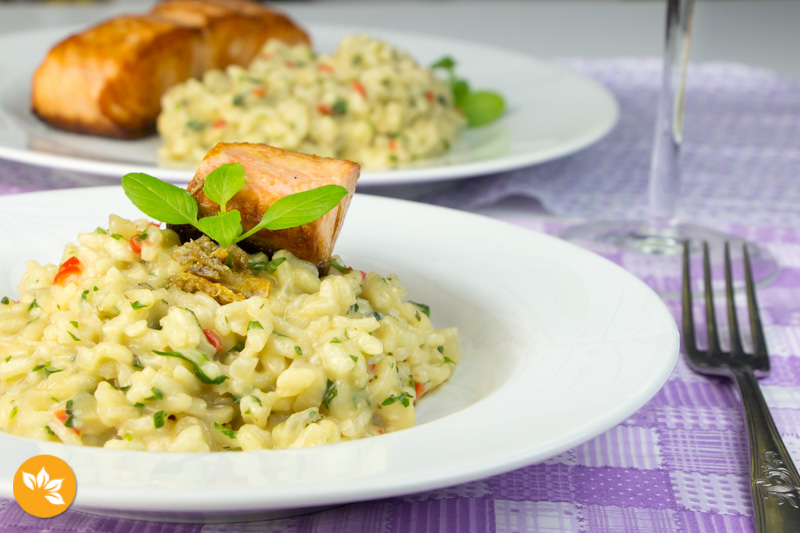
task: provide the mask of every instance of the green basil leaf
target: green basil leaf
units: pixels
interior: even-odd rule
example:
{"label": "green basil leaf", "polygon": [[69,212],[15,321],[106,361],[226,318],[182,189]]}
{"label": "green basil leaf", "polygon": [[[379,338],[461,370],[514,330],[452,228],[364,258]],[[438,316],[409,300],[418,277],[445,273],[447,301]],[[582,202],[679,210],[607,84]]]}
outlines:
{"label": "green basil leaf", "polygon": [[203,188],[203,192],[215,203],[219,204],[221,213],[225,213],[227,204],[232,197],[244,187],[245,183],[245,172],[243,166],[238,162],[234,162],[221,165],[207,175],[205,181]]}
{"label": "green basil leaf", "polygon": [[169,224],[194,224],[197,219],[198,207],[195,199],[185,190],[143,173],[129,173],[122,177],[122,186],[126,195],[135,206],[148,216]]}
{"label": "green basil leaf", "polygon": [[348,193],[345,188],[337,185],[326,185],[318,188],[289,195],[277,200],[267,211],[259,224],[265,229],[276,230],[299,226],[309,223],[323,216],[336,206]]}
{"label": "green basil leaf", "polygon": [[455,106],[460,107],[462,106],[465,100],[470,93],[469,85],[467,81],[462,79],[454,79],[451,84],[451,89],[453,94]]}
{"label": "green basil leaf", "polygon": [[241,216],[238,210],[233,210],[226,213],[202,218],[197,223],[197,227],[222,247],[225,248],[236,242],[242,231],[241,220]]}
{"label": "green basil leaf", "polygon": [[485,125],[495,120],[503,114],[505,107],[505,101],[499,94],[489,91],[478,91],[467,94],[463,99],[460,105],[470,127]]}
{"label": "green basil leaf", "polygon": [[326,214],[337,205],[348,193],[346,189],[338,185],[325,185],[317,188],[289,195],[281,198],[271,205],[264,214],[259,224],[243,235],[236,242],[242,240],[262,229],[277,230],[300,226],[311,222]]}
{"label": "green basil leaf", "polygon": [[449,56],[444,56],[432,64],[430,68],[435,69],[440,68],[449,70],[454,68],[456,64],[455,60]]}

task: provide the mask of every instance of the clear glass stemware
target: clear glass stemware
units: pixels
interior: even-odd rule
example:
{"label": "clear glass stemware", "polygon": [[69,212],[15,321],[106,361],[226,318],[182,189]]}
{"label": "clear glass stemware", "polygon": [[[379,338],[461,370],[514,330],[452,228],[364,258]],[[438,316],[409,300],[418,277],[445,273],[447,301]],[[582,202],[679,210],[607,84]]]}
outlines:
{"label": "clear glass stemware", "polygon": [[[644,220],[593,221],[567,228],[558,236],[605,255],[621,252],[639,254],[643,256],[627,263],[641,265],[643,269],[661,268],[665,272],[672,272],[678,263],[678,257],[683,253],[683,242],[688,241],[696,248],[706,241],[714,252],[714,257],[721,257],[725,241],[730,242],[733,255],[741,255],[745,239],[706,227],[679,221],[678,214],[681,181],[680,154],[683,137],[684,106],[694,0],[667,0],[665,45],[663,61],[662,81],[658,104],[648,187],[648,217]],[[751,242],[747,242],[754,269],[756,283],[763,283],[773,278],[777,271],[776,263],[767,250]],[[679,292],[679,287],[675,286],[654,286],[660,292]],[[665,259],[648,261],[643,259],[648,257]]]}

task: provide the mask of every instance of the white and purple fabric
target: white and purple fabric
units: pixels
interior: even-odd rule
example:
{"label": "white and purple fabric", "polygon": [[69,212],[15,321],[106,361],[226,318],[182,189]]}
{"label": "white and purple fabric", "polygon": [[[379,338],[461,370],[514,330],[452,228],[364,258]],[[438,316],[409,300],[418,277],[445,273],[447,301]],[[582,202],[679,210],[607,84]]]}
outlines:
{"label": "white and purple fabric", "polygon": [[[218,525],[160,524],[93,516],[73,510],[50,520],[32,518],[11,501],[0,501],[0,531],[179,533],[243,532],[382,533],[408,532],[587,533],[755,532],[750,499],[747,439],[739,402],[729,381],[706,378],[690,372],[681,358],[670,380],[648,404],[623,423],[591,441],[543,463],[479,481],[425,493],[343,506],[319,513],[268,522]],[[765,395],[791,455],[800,462],[800,80],[785,79],[764,71],[736,65],[693,65],[689,71],[685,131],[682,207],[684,218],[756,240],[772,253],[781,267],[774,281],[758,289],[773,371],[762,383]],[[537,199],[555,218],[511,216],[503,218],[538,231],[554,231],[565,227],[565,220],[632,218],[644,216],[655,106],[660,78],[660,60],[628,60],[596,61],[570,60],[562,63],[605,84],[616,96],[621,106],[621,122],[607,138],[583,152],[556,161],[508,173],[454,182],[421,200],[471,211],[518,194]],[[0,162],[0,193],[107,184],[107,179],[36,168],[9,162]],[[664,296],[677,320],[681,304],[676,297]],[[679,271],[652,274],[671,277],[679,285]]]}

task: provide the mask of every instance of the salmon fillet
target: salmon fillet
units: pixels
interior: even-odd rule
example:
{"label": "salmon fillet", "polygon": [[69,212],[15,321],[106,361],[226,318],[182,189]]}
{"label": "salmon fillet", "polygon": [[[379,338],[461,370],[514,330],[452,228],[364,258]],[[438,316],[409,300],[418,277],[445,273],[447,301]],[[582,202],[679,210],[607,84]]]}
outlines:
{"label": "salmon fillet", "polygon": [[[279,12],[270,9],[259,3],[248,0],[195,0],[205,4],[223,7],[244,16],[256,18],[265,26],[271,28],[272,34],[269,38],[277,38],[289,44],[296,44],[303,43],[311,45],[309,37],[305,31],[300,28],[287,16]],[[252,55],[251,60],[259,50],[260,45]]]}
{"label": "salmon fillet", "polygon": [[58,128],[81,133],[120,138],[138,138],[154,133],[162,95],[169,88],[212,69],[222,69],[232,64],[245,65],[250,63],[266,40],[277,37],[291,43],[309,42],[307,34],[286,17],[250,0],[170,0],[156,5],[151,13],[116,17],[66,39],[52,49],[34,74],[31,101],[32,111],[44,121]]}
{"label": "salmon fillet", "polygon": [[216,214],[220,207],[205,195],[202,190],[207,175],[222,164],[236,162],[241,163],[245,170],[246,184],[228,203],[228,209],[237,209],[241,214],[243,228],[246,232],[258,223],[269,206],[284,196],[330,184],[339,185],[347,189],[348,193],[335,208],[314,222],[298,227],[275,231],[263,230],[246,239],[251,246],[270,254],[280,249],[286,249],[299,258],[315,264],[323,273],[327,271],[336,240],[343,224],[360,172],[359,164],[349,161],[315,156],[282,149],[263,144],[237,143],[219,143],[206,154],[187,190],[198,202],[200,217]]}
{"label": "salmon fillet", "polygon": [[285,16],[248,1],[180,0],[170,0],[155,5],[151,12],[177,23],[200,29],[204,35],[204,61],[207,69],[223,69],[230,65],[248,65],[268,39],[277,38],[290,44],[301,43],[309,43],[308,35]]}
{"label": "salmon fillet", "polygon": [[159,112],[161,95],[169,87],[201,74],[202,33],[199,29],[183,26],[154,15],[134,15],[115,18],[64,40],[51,51],[34,75],[32,94],[32,110],[43,120],[62,129],[111,137],[132,138],[144,136],[152,132]]}

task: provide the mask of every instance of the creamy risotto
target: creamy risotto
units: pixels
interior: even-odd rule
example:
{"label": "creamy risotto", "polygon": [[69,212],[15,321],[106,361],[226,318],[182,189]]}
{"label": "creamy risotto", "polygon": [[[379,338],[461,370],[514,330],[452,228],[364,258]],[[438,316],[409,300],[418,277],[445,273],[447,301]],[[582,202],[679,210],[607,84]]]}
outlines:
{"label": "creamy risotto", "polygon": [[447,83],[416,63],[411,57],[381,41],[361,35],[344,38],[333,55],[317,55],[306,45],[289,46],[277,40],[269,41],[248,69],[232,65],[225,71],[208,71],[201,81],[191,80],[172,89],[164,95],[158,129],[163,141],[158,154],[165,165],[194,165],[218,142],[261,142],[301,152],[356,161],[366,169],[376,169],[437,155],[447,150],[456,140],[466,120],[454,106],[452,91]]}
{"label": "creamy risotto", "polygon": [[[280,250],[270,260],[263,254],[213,252],[221,264],[208,266],[221,271],[243,262],[242,280],[256,295],[210,294],[182,284],[192,252],[181,246],[174,231],[160,229],[143,220],[133,222],[112,215],[108,229],[79,235],[77,245],[67,245],[60,266],[29,263],[19,287],[20,301],[3,298],[0,313],[0,428],[12,434],[36,439],[120,449],[194,452],[302,447],[360,438],[413,426],[417,399],[450,378],[460,357],[456,328],[433,329],[426,305],[405,301],[407,293],[396,277],[350,269],[335,258],[329,275],[320,277],[315,266]],[[206,239],[206,249],[216,247]]]}

